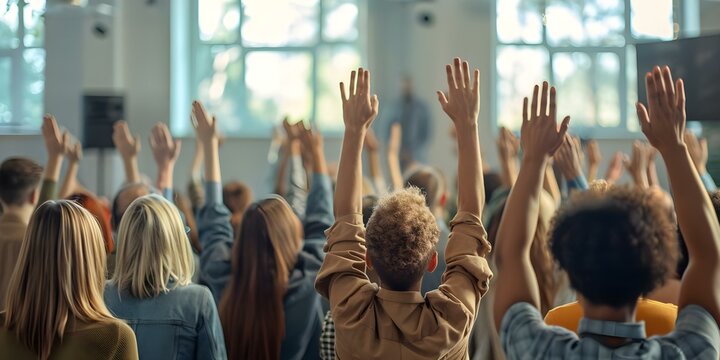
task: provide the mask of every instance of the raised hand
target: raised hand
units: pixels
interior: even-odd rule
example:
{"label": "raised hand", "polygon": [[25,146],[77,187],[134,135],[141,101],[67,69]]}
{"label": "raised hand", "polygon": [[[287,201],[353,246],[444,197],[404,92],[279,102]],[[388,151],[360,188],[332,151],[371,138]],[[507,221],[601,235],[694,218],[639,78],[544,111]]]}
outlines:
{"label": "raised hand", "polygon": [[159,122],[153,127],[149,142],[156,163],[159,168],[172,167],[180,154],[181,146],[181,141],[173,139],[165,123]]}
{"label": "raised hand", "polygon": [[518,155],[520,147],[520,142],[514,134],[508,129],[501,126],[499,135],[496,141],[499,156],[502,161],[507,161],[516,158]]}
{"label": "raised hand", "polygon": [[304,149],[306,149],[307,154],[312,157],[312,171],[315,173],[327,174],[327,165],[324,156],[324,140],[322,135],[319,130],[315,128],[307,129],[304,126],[300,134],[300,140]]}
{"label": "raised hand", "polygon": [[68,145],[67,151],[67,155],[68,159],[71,163],[77,163],[82,159],[83,155],[82,144],[73,137],[71,137],[71,145]]}
{"label": "raised hand", "polygon": [[141,143],[139,135],[132,135],[126,122],[121,120],[114,124],[112,139],[117,150],[124,159],[135,158],[141,149]]}
{"label": "raised hand", "polygon": [[685,145],[684,136],[686,121],[684,84],[682,78],[674,82],[669,66],[665,66],[662,70],[657,65],[651,73],[647,73],[645,79],[647,91],[648,103],[647,107],[638,101],[636,107],[641,129],[651,144],[661,153]]}
{"label": "raised hand", "polygon": [[567,181],[571,181],[576,179],[582,175],[582,167],[579,155],[580,152],[579,145],[571,136],[566,134],[565,138],[563,142],[554,154],[554,163],[560,170]]}
{"label": "raised hand", "polygon": [[588,163],[588,177],[590,181],[595,180],[597,176],[597,171],[602,160],[602,155],[597,142],[594,140],[590,140],[587,144],[586,148]]}
{"label": "raised hand", "polygon": [[219,137],[216,125],[216,118],[210,115],[199,101],[194,101],[192,105],[192,122],[196,132],[197,139],[204,144],[212,142],[217,143]]}
{"label": "raised hand", "polygon": [[549,98],[548,96],[548,83],[543,81],[541,97],[538,99],[539,86],[534,87],[532,102],[528,110],[528,97],[524,98],[523,107],[523,121],[521,131],[521,142],[523,150],[523,154],[525,158],[545,158],[553,155],[558,148],[562,145],[569,125],[570,117],[566,115],[559,127],[556,120],[556,91],[554,87],[549,88]]}
{"label": "raised hand", "polygon": [[621,152],[616,152],[611,161],[606,171],[605,179],[610,185],[614,184],[621,178],[623,174],[625,169],[624,164],[628,159],[626,155]]}
{"label": "raised hand", "polygon": [[472,125],[476,124],[480,106],[479,91],[479,70],[474,69],[474,76],[472,84],[470,82],[469,69],[469,65],[467,61],[463,61],[459,58],[455,58],[453,65],[446,65],[446,71],[448,86],[449,89],[447,95],[441,91],[437,91],[438,98],[441,105],[446,114],[452,119],[456,126]]}
{"label": "raised hand", "polygon": [[[357,72],[352,70],[349,87],[349,96],[346,96],[345,86],[343,82],[340,83],[340,88],[343,110],[343,116],[346,129],[355,130],[361,130],[368,129],[378,113],[378,100],[377,95],[371,95],[371,90],[370,75],[369,71],[359,68]],[[357,84],[356,81],[356,74],[357,76]]]}
{"label": "raised hand", "polygon": [[631,175],[636,186],[643,188],[647,188],[649,185],[647,177],[647,168],[648,166],[647,161],[648,159],[646,145],[637,140],[633,144],[632,151],[632,155],[629,159],[625,159],[624,162],[625,167],[630,175]]}
{"label": "raised hand", "polygon": [[697,170],[699,174],[703,175],[706,171],[706,166],[708,158],[708,154],[707,139],[698,139],[693,133],[689,131],[685,131],[684,140],[687,146],[688,151]]}
{"label": "raised hand", "polygon": [[70,134],[66,131],[61,131],[58,126],[55,117],[47,113],[43,118],[43,123],[41,129],[47,152],[50,157],[64,156],[68,151],[70,144]]}

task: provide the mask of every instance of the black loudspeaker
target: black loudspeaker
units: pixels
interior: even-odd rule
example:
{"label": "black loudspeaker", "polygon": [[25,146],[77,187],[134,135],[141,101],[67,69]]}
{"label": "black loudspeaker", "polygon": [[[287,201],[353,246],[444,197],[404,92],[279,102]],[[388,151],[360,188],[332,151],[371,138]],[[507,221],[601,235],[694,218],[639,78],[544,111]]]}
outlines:
{"label": "black loudspeaker", "polygon": [[120,120],[124,119],[124,96],[120,95],[85,95],[83,98],[84,129],[83,134],[83,144],[84,148],[95,148],[99,149],[114,148],[112,137],[114,123]]}

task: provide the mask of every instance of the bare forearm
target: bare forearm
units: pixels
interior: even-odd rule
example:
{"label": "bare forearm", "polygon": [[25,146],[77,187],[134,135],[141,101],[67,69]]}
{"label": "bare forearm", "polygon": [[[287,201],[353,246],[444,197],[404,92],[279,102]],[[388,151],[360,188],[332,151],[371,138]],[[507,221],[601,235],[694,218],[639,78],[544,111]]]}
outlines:
{"label": "bare forearm", "polygon": [[588,181],[593,181],[598,178],[597,177],[599,166],[598,164],[590,164],[588,167]]}
{"label": "bare forearm", "polygon": [[552,166],[547,165],[545,171],[545,175],[543,184],[543,188],[549,193],[555,202],[556,206],[560,204],[562,200],[562,196],[557,179],[553,170]]}
{"label": "bare forearm", "polygon": [[139,169],[138,168],[137,161],[136,157],[132,156],[134,157],[123,158],[123,163],[125,171],[126,179],[126,183],[135,183],[140,181]]}
{"label": "bare forearm", "polygon": [[377,150],[367,150],[367,157],[369,164],[370,175],[371,179],[382,178],[383,176],[380,163],[380,158],[379,154]]}
{"label": "bare forearm", "polygon": [[196,147],[192,163],[191,170],[191,178],[196,179],[200,178],[201,169],[204,155],[203,151],[203,147],[201,143],[196,143]]}
{"label": "bare forearm", "polygon": [[501,168],[503,185],[509,188],[513,186],[517,178],[517,162],[515,158],[510,158],[508,159],[501,159]]}
{"label": "bare forearm", "polygon": [[458,212],[464,211],[480,216],[484,202],[484,182],[483,177],[479,142],[476,123],[464,129],[458,129],[457,139],[459,152],[458,153]]}
{"label": "bare forearm", "polygon": [[205,168],[205,178],[207,182],[214,182],[221,183],[221,177],[218,144],[218,140],[215,138],[211,140],[203,143],[204,160]]}
{"label": "bare forearm", "polygon": [[403,188],[403,184],[402,173],[400,167],[399,154],[395,152],[388,152],[387,160],[389,173],[393,190],[399,190]]}
{"label": "bare forearm", "polygon": [[169,165],[167,166],[163,166],[158,168],[157,183],[158,189],[162,190],[165,189],[169,189],[173,188],[173,173],[174,165]]}
{"label": "bare forearm", "polygon": [[49,180],[57,182],[59,180],[62,164],[64,157],[62,154],[49,154],[48,159],[45,170],[44,177],[45,180]]}
{"label": "bare forearm", "polygon": [[362,129],[346,129],[343,141],[340,160],[338,168],[337,182],[334,201],[335,218],[350,214],[358,214],[362,212],[362,158],[361,154],[366,130]]}
{"label": "bare forearm", "polygon": [[326,161],[323,149],[322,147],[314,147],[312,153],[313,161],[313,165],[312,163],[314,173],[323,174],[328,174],[327,164]]}
{"label": "bare forearm", "polygon": [[77,161],[70,160],[69,162],[65,177],[57,198],[63,199],[69,197],[75,190],[76,185],[77,181],[77,176],[79,165]]}

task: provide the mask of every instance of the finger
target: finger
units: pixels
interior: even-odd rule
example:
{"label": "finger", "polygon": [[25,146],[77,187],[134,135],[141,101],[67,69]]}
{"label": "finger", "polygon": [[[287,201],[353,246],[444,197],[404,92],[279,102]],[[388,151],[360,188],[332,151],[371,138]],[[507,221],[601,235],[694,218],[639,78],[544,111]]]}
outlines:
{"label": "finger", "polygon": [[547,116],[548,94],[548,84],[545,80],[542,85],[542,89],[540,101],[540,111],[539,115],[542,117]]}
{"label": "finger", "polygon": [[151,149],[154,150],[158,149],[158,144],[156,140],[156,136],[153,134],[148,138],[149,144]]}
{"label": "finger", "polygon": [[173,154],[173,158],[177,158],[179,155],[181,151],[182,140],[177,140],[175,143],[174,153]]}
{"label": "finger", "polygon": [[461,88],[464,87],[462,78],[461,61],[459,58],[455,58],[453,62],[453,66],[455,85],[456,83],[457,88]]}
{"label": "finger", "polygon": [[684,85],[684,80],[682,79],[678,79],[676,83],[676,101],[675,105],[677,110],[681,111],[684,116],[685,110],[685,103],[686,101]]}
{"label": "finger", "polygon": [[641,129],[644,133],[649,130],[651,124],[650,121],[647,109],[646,108],[642,103],[638,102],[636,104],[636,110],[639,122]]}
{"label": "finger", "polygon": [[362,95],[366,94],[365,81],[365,71],[362,67],[358,69],[357,78],[357,87],[356,94],[361,95]]}
{"label": "finger", "polygon": [[699,142],[700,148],[702,152],[702,154],[706,155],[708,152],[708,146],[707,139],[703,138],[704,139],[700,139]]}
{"label": "finger", "polygon": [[469,64],[467,61],[463,61],[462,65],[463,75],[463,79],[464,87],[466,88],[470,88],[469,68]]}
{"label": "finger", "polygon": [[663,67],[662,72],[663,81],[666,94],[666,100],[669,107],[676,103],[675,98],[674,82],[672,76],[670,68],[667,65]]}
{"label": "finger", "polygon": [[527,123],[529,121],[528,112],[528,99],[529,98],[525,97],[523,99],[523,106],[522,115],[523,123]]}
{"label": "finger", "polygon": [[648,108],[652,109],[658,105],[658,94],[654,82],[654,78],[652,73],[647,73],[645,79],[648,104]]}
{"label": "finger", "polygon": [[371,106],[373,110],[373,114],[377,115],[379,107],[379,102],[378,97],[375,93],[371,98]]}
{"label": "finger", "polygon": [[667,105],[667,99],[665,86],[663,80],[661,71],[659,67],[655,66],[653,70],[653,82],[657,95],[656,99],[659,105],[663,107]]}
{"label": "finger", "polygon": [[[566,141],[565,138],[567,134],[568,128],[569,128],[570,116],[566,116],[563,120],[560,126],[558,134],[558,139],[556,144],[554,147],[549,153],[551,155],[556,152],[559,147],[563,144],[563,141]],[[567,146],[572,146],[569,142]],[[570,140],[566,140],[572,142],[571,138]]]}
{"label": "finger", "polygon": [[441,91],[437,91],[438,98],[440,105],[441,103],[442,108],[445,108],[448,103],[448,101],[446,95]]}
{"label": "finger", "polygon": [[345,88],[343,81],[339,83],[341,98],[343,103],[345,103],[347,100]]}
{"label": "finger", "polygon": [[475,69],[474,72],[473,89],[472,87],[473,92],[475,92],[479,90],[479,85],[480,71],[477,69]]}
{"label": "finger", "polygon": [[350,97],[354,96],[356,92],[356,71],[352,70],[351,75],[349,87],[350,93]]}
{"label": "finger", "polygon": [[457,88],[453,75],[452,70],[452,66],[448,64],[447,66],[446,64],[446,73],[448,85],[449,90],[457,89]]}
{"label": "finger", "polygon": [[534,87],[532,100],[530,109],[531,111],[530,115],[531,119],[535,119],[538,115],[536,114],[538,114],[537,110],[538,110],[537,104],[538,100],[538,95],[539,89],[538,85],[535,85]]}
{"label": "finger", "polygon": [[550,89],[549,108],[549,114],[550,120],[555,121],[556,117],[556,91],[555,87],[551,87]]}
{"label": "finger", "polygon": [[365,71],[365,78],[366,94],[370,94],[371,90],[371,78],[370,73],[369,71]]}

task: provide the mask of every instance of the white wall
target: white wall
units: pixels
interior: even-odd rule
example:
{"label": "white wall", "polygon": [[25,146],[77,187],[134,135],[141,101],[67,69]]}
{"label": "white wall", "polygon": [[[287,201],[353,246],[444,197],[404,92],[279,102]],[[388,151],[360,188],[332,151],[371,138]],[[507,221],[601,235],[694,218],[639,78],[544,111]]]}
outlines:
{"label": "white wall", "polygon": [[[496,161],[493,137],[494,131],[490,118],[490,83],[494,58],[491,45],[493,35],[489,1],[465,0],[446,0],[414,4],[391,1],[369,0],[368,19],[368,64],[373,73],[373,81],[382,104],[389,104],[399,93],[399,79],[404,74],[414,75],[416,92],[429,103],[435,125],[435,132],[429,158],[449,175],[453,174],[455,166],[452,156],[452,143],[447,134],[449,122],[436,102],[435,90],[444,88],[444,65],[455,56],[466,58],[481,71],[481,95],[480,134],[485,160],[494,165]],[[155,122],[169,119],[170,69],[170,0],[156,0],[152,6],[143,1],[119,1],[116,7],[119,57],[116,70],[117,83],[124,87],[127,101],[126,116],[133,130],[146,138]],[[243,179],[262,194],[268,189],[265,163],[268,141],[255,139],[229,139],[222,149],[221,158],[225,179]],[[15,155],[24,155],[45,163],[45,154],[40,136],[0,136],[0,159]],[[702,1],[702,28],[704,32],[720,32],[720,2]],[[183,150],[176,168],[176,184],[183,187],[187,178],[194,145],[192,139],[184,139]],[[599,142],[607,161],[615,150],[630,151],[629,140],[607,140]],[[146,140],[140,163],[140,170],[154,178],[154,166]],[[81,179],[90,185],[94,184],[94,161],[89,159],[82,163]],[[337,159],[341,142],[336,139],[326,139],[326,152],[330,161]],[[433,14],[434,24],[429,27],[421,26],[417,20],[417,15],[421,10]],[[113,168],[111,185],[119,184],[121,175],[118,160],[112,160]],[[58,92],[46,93],[46,104],[52,103]]]}

